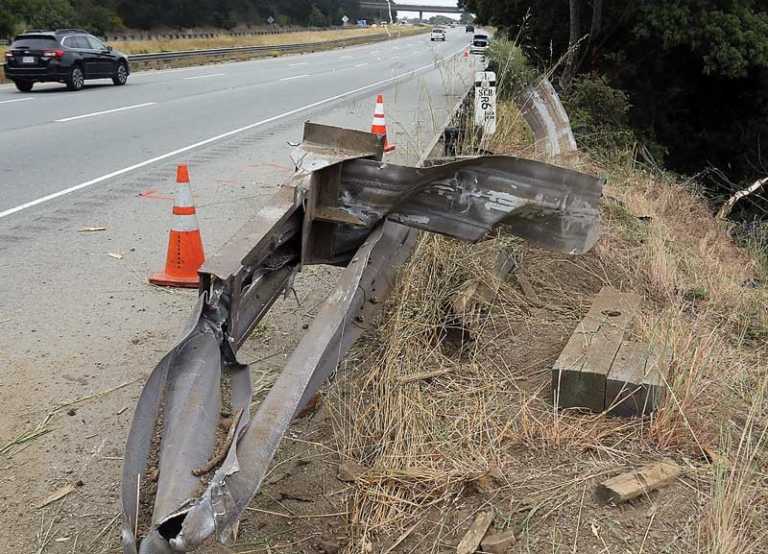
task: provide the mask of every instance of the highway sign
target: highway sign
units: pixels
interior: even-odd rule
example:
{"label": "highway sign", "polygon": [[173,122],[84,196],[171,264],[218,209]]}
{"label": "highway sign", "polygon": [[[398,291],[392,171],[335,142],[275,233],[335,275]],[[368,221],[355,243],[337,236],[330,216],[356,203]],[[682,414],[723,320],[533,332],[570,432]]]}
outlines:
{"label": "highway sign", "polygon": [[496,93],[496,74],[493,72],[477,72],[475,76],[475,124],[483,129],[484,135],[488,136],[493,135],[496,131],[497,112]]}

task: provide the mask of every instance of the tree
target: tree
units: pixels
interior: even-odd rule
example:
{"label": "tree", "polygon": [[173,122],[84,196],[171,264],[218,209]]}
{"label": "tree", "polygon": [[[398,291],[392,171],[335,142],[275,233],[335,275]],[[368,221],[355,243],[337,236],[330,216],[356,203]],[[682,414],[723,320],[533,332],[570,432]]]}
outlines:
{"label": "tree", "polygon": [[764,0],[615,0],[571,0],[567,3],[547,0],[460,0],[460,4],[477,15],[480,22],[499,26],[501,32],[520,37],[529,59],[546,69],[563,56],[576,37],[581,38],[580,54],[564,65],[562,83],[566,88],[573,75],[603,74],[610,85],[626,92],[632,105],[630,120],[642,138],[661,144],[668,153],[666,160],[669,168],[692,174],[711,164],[729,172],[733,179],[749,180],[768,171],[762,164],[761,144],[768,142],[768,6]]}
{"label": "tree", "polygon": [[560,83],[563,90],[567,91],[570,87],[571,82],[577,69],[578,47],[581,40],[581,0],[569,0],[570,25],[568,49],[566,53],[566,60],[564,69],[561,75]]}
{"label": "tree", "polygon": [[10,3],[6,0],[0,0],[0,37],[10,37],[15,33],[18,22],[16,18],[12,13],[8,4]]}
{"label": "tree", "polygon": [[314,6],[313,4],[311,12],[308,19],[308,25],[315,27],[322,27],[327,26],[328,22],[326,17],[315,4]]}
{"label": "tree", "polygon": [[433,25],[449,25],[456,22],[456,21],[447,16],[441,15],[437,15],[429,18],[429,23]]}
{"label": "tree", "polygon": [[17,30],[16,28],[52,28],[72,26],[77,19],[75,11],[68,0],[0,0],[0,25],[5,28],[5,33],[10,34]]}
{"label": "tree", "polygon": [[115,9],[129,27],[148,28],[160,26],[185,27],[206,26],[230,27],[239,24],[264,24],[270,17],[282,25],[310,25],[325,26],[331,23],[339,24],[338,18],[345,14],[352,19],[360,16],[359,0],[153,0],[113,0]]}

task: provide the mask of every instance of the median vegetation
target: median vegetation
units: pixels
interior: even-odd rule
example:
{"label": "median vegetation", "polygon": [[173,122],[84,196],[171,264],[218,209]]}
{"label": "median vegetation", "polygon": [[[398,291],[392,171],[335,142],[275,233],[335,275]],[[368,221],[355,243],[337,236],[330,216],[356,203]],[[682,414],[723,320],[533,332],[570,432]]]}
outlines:
{"label": "median vegetation", "polygon": [[177,51],[250,46],[277,46],[286,44],[307,43],[319,43],[346,39],[388,36],[395,38],[402,37],[425,32],[424,28],[395,26],[391,29],[373,28],[354,28],[349,30],[305,31],[265,35],[245,36],[232,36],[224,34],[212,38],[200,39],[185,39],[118,41],[110,43],[115,48],[127,54],[137,54],[161,52],[173,52]]}

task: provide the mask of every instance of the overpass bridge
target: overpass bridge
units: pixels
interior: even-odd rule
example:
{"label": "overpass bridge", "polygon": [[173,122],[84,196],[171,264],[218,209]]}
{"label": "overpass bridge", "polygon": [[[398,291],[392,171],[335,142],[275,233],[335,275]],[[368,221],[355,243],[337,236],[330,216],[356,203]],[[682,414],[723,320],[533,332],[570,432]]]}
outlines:
{"label": "overpass bridge", "polygon": [[[452,6],[438,6],[419,4],[414,4],[391,1],[391,9],[400,11],[419,12],[419,20],[423,20],[423,12],[445,14],[461,14],[465,11],[456,5]],[[389,6],[387,0],[360,0],[360,7],[366,9],[375,9],[382,10],[382,14],[388,13]]]}

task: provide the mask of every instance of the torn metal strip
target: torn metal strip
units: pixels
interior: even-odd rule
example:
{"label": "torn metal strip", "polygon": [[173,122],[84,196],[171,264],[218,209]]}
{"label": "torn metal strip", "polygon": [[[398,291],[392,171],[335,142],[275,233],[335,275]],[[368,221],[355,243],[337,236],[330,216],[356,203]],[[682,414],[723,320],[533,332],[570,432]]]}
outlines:
{"label": "torn metal strip", "polygon": [[187,514],[178,537],[170,540],[171,548],[184,552],[200,544],[213,533],[221,542],[231,538],[234,526],[260,486],[282,438],[290,423],[302,405],[302,400],[311,397],[326,379],[355,338],[353,315],[370,294],[378,278],[383,291],[385,286],[381,274],[390,276],[412,231],[402,226],[390,223],[375,230],[346,269],[334,293],[326,300],[309,330],[287,362],[285,368],[241,437],[234,455],[217,471],[202,498]]}
{"label": "torn metal strip", "polygon": [[208,295],[203,294],[199,298],[191,317],[175,347],[163,358],[151,374],[141,393],[133,418],[125,449],[122,476],[121,497],[123,521],[122,530],[122,541],[125,554],[137,554],[137,530],[139,510],[139,493],[147,467],[156,422],[167,385],[169,371],[178,364],[181,353],[189,342],[202,331],[201,327],[206,327],[202,317]]}

